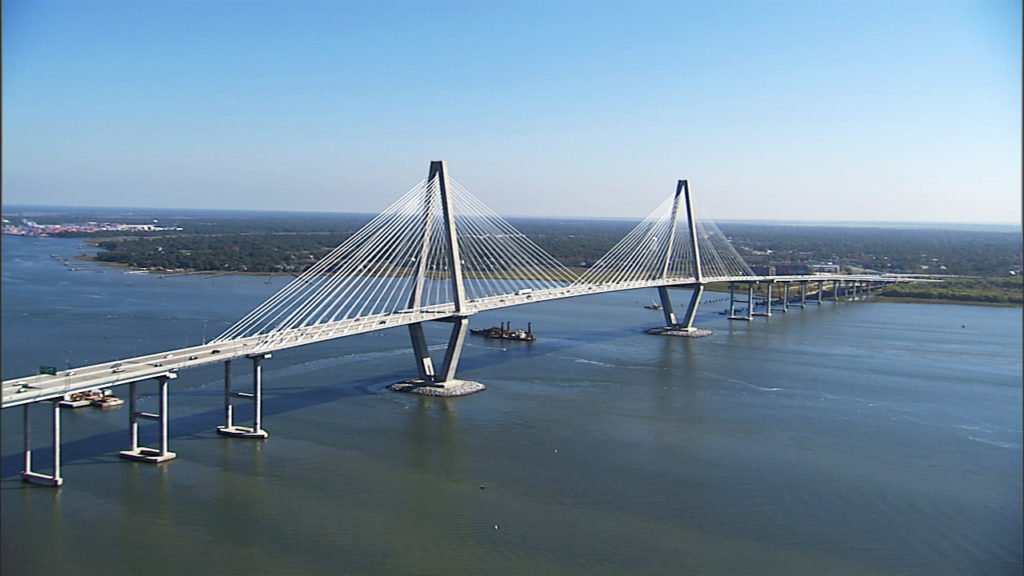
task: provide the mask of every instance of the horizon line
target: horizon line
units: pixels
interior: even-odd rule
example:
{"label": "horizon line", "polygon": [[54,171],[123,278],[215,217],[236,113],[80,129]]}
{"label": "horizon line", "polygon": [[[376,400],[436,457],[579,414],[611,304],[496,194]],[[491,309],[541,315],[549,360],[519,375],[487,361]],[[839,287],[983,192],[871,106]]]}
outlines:
{"label": "horizon line", "polygon": [[[12,204],[0,203],[0,211],[5,213],[9,210],[87,210],[153,211],[170,212],[178,211],[189,212],[263,213],[273,214],[376,215],[378,212],[353,211],[286,209],[234,208],[188,208],[91,205],[23,204]],[[723,223],[748,224],[769,223],[783,225],[808,225],[841,226],[861,225],[870,226],[995,226],[1023,228],[1023,221],[936,221],[914,220],[850,220],[828,219],[767,219],[733,218],[711,218],[712,222]],[[500,216],[507,219],[561,219],[584,220],[632,221],[644,220],[644,216],[631,217],[615,216],[529,215],[514,214]]]}

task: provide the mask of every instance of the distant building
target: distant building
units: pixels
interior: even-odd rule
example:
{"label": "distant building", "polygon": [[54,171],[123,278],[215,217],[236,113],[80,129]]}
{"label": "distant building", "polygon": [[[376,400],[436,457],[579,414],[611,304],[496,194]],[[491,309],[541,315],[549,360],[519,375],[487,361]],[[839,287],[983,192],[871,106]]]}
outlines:
{"label": "distant building", "polygon": [[808,267],[811,274],[838,274],[840,271],[840,267],[838,264],[829,263],[825,264],[812,264]]}
{"label": "distant building", "polygon": [[807,264],[801,263],[779,263],[774,265],[775,275],[806,275],[810,273],[810,268]]}

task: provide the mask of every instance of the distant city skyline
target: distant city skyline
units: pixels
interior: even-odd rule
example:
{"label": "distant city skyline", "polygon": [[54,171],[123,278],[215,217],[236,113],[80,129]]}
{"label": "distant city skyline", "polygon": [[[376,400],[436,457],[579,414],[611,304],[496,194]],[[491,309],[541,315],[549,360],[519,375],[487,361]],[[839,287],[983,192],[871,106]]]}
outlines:
{"label": "distant city skyline", "polygon": [[377,213],[426,176],[429,160],[446,159],[453,177],[502,216],[642,218],[674,190],[676,179],[690,179],[698,205],[715,220],[1012,223],[1021,221],[1021,1],[778,2],[643,2],[608,4],[585,2],[177,2],[9,0],[3,3],[3,204]]}

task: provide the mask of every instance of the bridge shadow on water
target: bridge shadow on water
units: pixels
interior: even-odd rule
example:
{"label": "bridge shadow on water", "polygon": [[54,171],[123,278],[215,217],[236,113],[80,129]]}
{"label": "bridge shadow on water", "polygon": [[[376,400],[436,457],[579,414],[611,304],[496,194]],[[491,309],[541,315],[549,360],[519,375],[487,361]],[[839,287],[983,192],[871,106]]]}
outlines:
{"label": "bridge shadow on water", "polygon": [[[265,383],[263,398],[263,417],[272,431],[272,416],[351,398],[370,396],[383,393],[385,385],[412,377],[414,373],[414,359],[410,348],[407,370],[398,370],[352,381],[337,381],[316,385],[275,389]],[[532,343],[495,341],[493,346],[484,345],[475,347],[486,351],[464,356],[459,366],[459,372],[485,370],[532,355],[550,356],[575,349],[634,336],[652,326],[651,322],[623,327],[577,332]],[[216,434],[216,428],[224,423],[222,395],[212,391],[187,390],[175,393],[172,388],[170,400],[169,438],[172,450],[187,458],[187,443],[193,441],[235,441]],[[61,465],[63,470],[72,471],[76,466],[98,464],[125,464],[117,454],[128,447],[129,436],[126,410],[118,410],[110,415],[122,419],[125,425],[123,429],[61,442]],[[50,469],[51,446],[47,428],[33,424],[35,441],[33,455],[34,465],[45,471]],[[173,416],[175,395],[209,397],[217,406],[208,410],[177,417]],[[0,481],[19,477],[23,464],[23,454],[19,451],[0,457]],[[17,490],[33,487],[29,484],[5,482],[0,491]],[[147,444],[152,425],[141,422],[140,426],[141,442]],[[248,416],[243,403],[238,406],[244,411],[235,418],[244,425]],[[273,365],[265,365],[264,377],[272,383]],[[280,364],[280,368],[301,365],[301,360],[287,364]],[[443,351],[435,351],[435,361],[439,362]],[[690,339],[671,339],[685,343]],[[11,413],[6,417],[22,418]],[[421,396],[420,401],[433,400]],[[497,353],[503,350],[514,353]]]}

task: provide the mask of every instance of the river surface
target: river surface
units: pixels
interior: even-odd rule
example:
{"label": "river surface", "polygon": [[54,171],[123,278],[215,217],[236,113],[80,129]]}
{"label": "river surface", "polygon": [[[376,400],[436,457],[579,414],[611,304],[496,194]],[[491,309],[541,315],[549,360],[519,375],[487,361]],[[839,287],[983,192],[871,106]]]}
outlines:
{"label": "river surface", "polygon": [[[127,408],[63,410],[63,488],[24,485],[20,479],[22,409],[2,412],[2,571],[4,575],[373,574],[716,575],[1021,574],[1022,562],[1022,326],[1020,309],[869,302],[828,303],[745,323],[725,320],[723,295],[707,294],[697,325],[715,331],[709,338],[685,339],[643,334],[661,315],[643,308],[655,293],[644,290],[541,303],[476,315],[471,326],[532,323],[539,340],[531,344],[469,338],[459,376],[487,384],[487,391],[463,398],[435,399],[386,392],[385,385],[414,375],[414,360],[404,327],[276,353],[264,364],[266,441],[221,438],[213,431],[222,421],[222,369],[213,366],[182,372],[170,389],[170,447],[179,458],[159,466],[121,461],[116,452],[127,447]],[[3,379],[33,374],[39,365],[72,366],[192,345],[214,337],[289,280],[254,276],[128,274],[122,269],[71,262],[72,272],[59,259],[88,251],[80,240],[3,237]],[[41,406],[33,412],[37,468],[49,467],[48,415]],[[427,329],[440,356],[447,325]],[[154,386],[143,383],[142,409],[155,409]],[[235,361],[236,383],[246,383],[248,366]],[[156,433],[144,422],[143,441],[153,445]]]}

